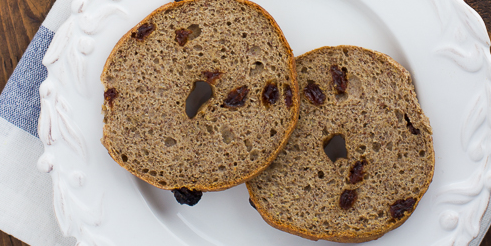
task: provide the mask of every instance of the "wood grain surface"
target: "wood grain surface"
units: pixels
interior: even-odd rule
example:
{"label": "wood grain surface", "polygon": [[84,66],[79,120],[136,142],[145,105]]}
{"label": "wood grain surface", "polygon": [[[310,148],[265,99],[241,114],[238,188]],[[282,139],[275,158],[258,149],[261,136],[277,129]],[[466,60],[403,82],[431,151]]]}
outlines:
{"label": "wood grain surface", "polygon": [[[0,0],[0,91],[3,89],[7,81],[28,45],[32,39],[53,4],[55,0]],[[491,0],[464,0],[482,16],[485,23],[488,28],[488,34],[491,34]],[[0,246],[28,246],[28,245],[13,237],[1,231],[0,232]],[[491,232],[488,232],[482,242],[480,246],[491,246]]]}

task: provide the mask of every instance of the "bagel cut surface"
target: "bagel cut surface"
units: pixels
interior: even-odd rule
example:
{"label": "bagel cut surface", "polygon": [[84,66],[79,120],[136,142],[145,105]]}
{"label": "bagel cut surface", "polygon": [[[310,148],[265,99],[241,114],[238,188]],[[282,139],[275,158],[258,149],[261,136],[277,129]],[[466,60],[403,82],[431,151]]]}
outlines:
{"label": "bagel cut surface", "polygon": [[[171,190],[185,188],[190,190],[209,191],[223,190],[244,182],[268,166],[287,142],[298,118],[299,98],[293,54],[279,27],[270,15],[258,5],[244,0],[187,0],[167,4],[156,10],[121,38],[108,58],[101,77],[104,88],[104,123],[102,143],[116,162],[133,174],[156,187]],[[209,100],[193,94],[205,86],[211,93]],[[189,104],[202,103],[193,114],[187,112]]]}
{"label": "bagel cut surface", "polygon": [[[434,169],[434,155],[431,127],[418,102],[409,72],[387,55],[375,51],[353,46],[322,47],[296,58],[299,88],[301,95],[300,118],[288,144],[275,161],[262,173],[247,183],[251,200],[265,221],[277,228],[313,240],[321,239],[339,242],[363,242],[378,238],[387,232],[401,225],[415,209],[432,180]],[[341,139],[335,146],[331,146],[335,138]]]}

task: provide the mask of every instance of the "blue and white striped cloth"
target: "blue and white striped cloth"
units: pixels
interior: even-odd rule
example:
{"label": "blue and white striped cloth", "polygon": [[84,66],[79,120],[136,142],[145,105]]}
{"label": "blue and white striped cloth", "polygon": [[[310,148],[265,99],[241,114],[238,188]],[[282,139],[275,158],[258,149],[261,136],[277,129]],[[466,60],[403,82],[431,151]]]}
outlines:
{"label": "blue and white striped cloth", "polygon": [[43,152],[43,146],[38,136],[37,129],[38,118],[40,113],[40,104],[39,87],[41,83],[47,76],[47,70],[42,64],[42,60],[59,26],[69,17],[71,0],[57,0],[45,21],[36,34],[18,64],[0,96],[0,230],[1,230],[33,246],[42,245],[75,245],[77,241],[73,238],[64,237],[60,230],[54,213],[51,177],[47,174],[38,171],[36,166],[37,160]]}

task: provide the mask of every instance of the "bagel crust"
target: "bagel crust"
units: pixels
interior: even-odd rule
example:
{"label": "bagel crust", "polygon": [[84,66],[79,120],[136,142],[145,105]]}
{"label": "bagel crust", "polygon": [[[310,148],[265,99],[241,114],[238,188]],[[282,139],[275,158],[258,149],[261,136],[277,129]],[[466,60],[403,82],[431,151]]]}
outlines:
{"label": "bagel crust", "polygon": [[[313,240],[323,239],[331,241],[356,243],[377,239],[387,232],[401,225],[414,210],[431,182],[434,170],[434,152],[430,124],[419,105],[409,72],[387,55],[375,51],[353,46],[321,47],[296,58],[298,80],[301,96],[300,118],[288,144],[273,163],[262,173],[247,183],[251,200],[265,221],[277,228]],[[331,160],[324,150],[334,136],[340,136],[345,140],[346,156]]]}
{"label": "bagel crust", "polygon": [[[244,0],[186,0],[167,4],[157,9],[121,38],[107,60],[101,78],[104,89],[104,123],[102,143],[116,162],[133,174],[159,188],[171,190],[185,188],[190,190],[209,191],[223,190],[242,183],[256,175],[270,164],[285,145],[294,128],[298,118],[299,96],[293,54],[281,30],[271,16],[257,4]],[[187,99],[200,80],[211,86],[212,96],[199,109],[195,116],[186,113]]]}

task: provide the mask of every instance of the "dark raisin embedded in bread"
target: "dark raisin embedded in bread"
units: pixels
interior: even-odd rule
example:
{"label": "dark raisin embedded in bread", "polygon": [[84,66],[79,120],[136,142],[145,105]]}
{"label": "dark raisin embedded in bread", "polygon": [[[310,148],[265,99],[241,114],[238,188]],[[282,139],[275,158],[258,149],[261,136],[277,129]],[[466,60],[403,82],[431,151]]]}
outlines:
{"label": "dark raisin embedded in bread", "polygon": [[409,72],[391,58],[378,52],[354,46],[322,47],[296,58],[299,88],[303,91],[298,124],[285,148],[268,168],[255,178],[247,182],[252,203],[256,205],[258,211],[268,223],[279,229],[314,240],[322,239],[340,242],[362,242],[375,239],[402,224],[412,213],[431,182],[434,169],[434,156],[431,127],[418,102]]}
{"label": "dark raisin embedded in bread", "polygon": [[[298,119],[299,97],[293,54],[280,29],[270,15],[257,4],[244,0],[186,0],[167,4],[156,10],[126,34],[115,47],[107,61],[100,79],[105,89],[103,111],[104,123],[102,143],[116,162],[133,174],[159,188],[173,190],[184,188],[189,190],[208,191],[223,190],[244,182],[266,168],[284,147]],[[276,86],[268,91],[267,105],[263,103],[263,91],[267,84]]]}

